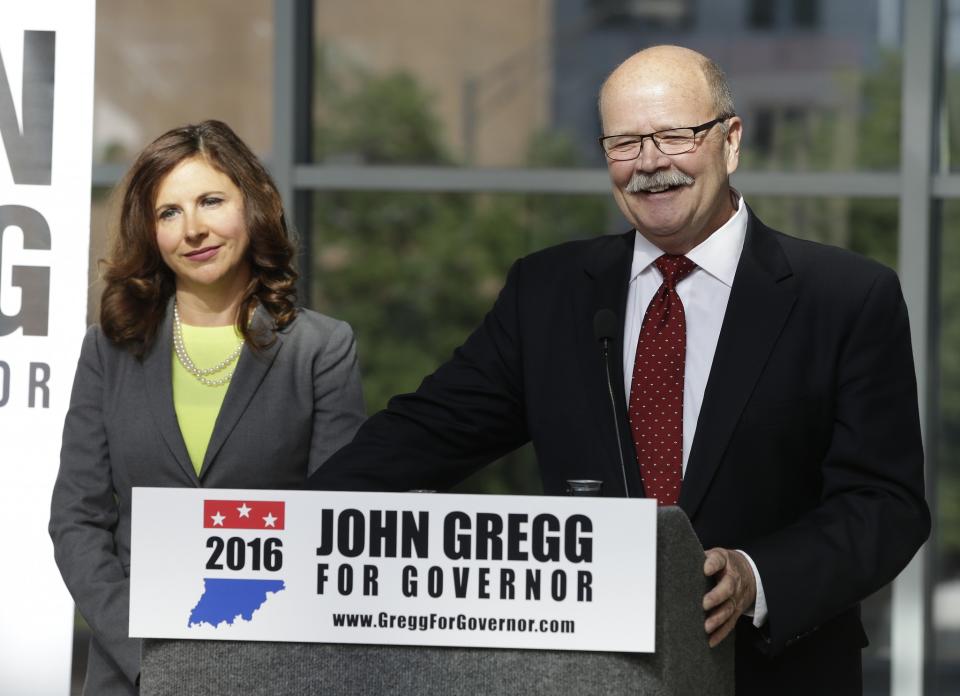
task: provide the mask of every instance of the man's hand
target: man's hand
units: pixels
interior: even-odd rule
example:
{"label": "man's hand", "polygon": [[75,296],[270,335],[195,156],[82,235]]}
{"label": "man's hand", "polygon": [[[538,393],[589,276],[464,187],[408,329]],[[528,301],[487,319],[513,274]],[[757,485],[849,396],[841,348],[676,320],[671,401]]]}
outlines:
{"label": "man's hand", "polygon": [[710,647],[715,647],[733,630],[739,617],[746,611],[753,607],[756,597],[756,587],[754,575],[749,564],[743,555],[735,551],[722,548],[714,548],[706,551],[704,570],[706,576],[716,578],[717,585],[704,596],[703,607],[707,615],[705,625]]}

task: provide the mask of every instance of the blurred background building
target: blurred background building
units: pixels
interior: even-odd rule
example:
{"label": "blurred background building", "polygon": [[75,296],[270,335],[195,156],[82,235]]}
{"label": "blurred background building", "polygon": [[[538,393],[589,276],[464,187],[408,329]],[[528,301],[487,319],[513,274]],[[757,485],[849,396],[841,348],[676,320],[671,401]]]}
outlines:
{"label": "blurred background building", "polygon": [[[95,321],[99,290],[95,262],[104,252],[110,220],[110,191],[142,145],[170,127],[211,117],[228,121],[271,166],[301,240],[301,303],[349,320],[357,330],[369,410],[380,409],[394,393],[411,390],[462,341],[493,301],[514,258],[557,242],[627,229],[612,200],[598,145],[597,88],[613,67],[640,47],[677,42],[711,55],[727,70],[745,127],[744,154],[735,183],[765,222],[791,234],[850,248],[898,269],[911,312],[928,461],[928,491],[935,518],[934,536],[909,571],[863,606],[871,644],[865,653],[866,694],[925,694],[960,693],[960,172],[960,0],[521,0],[388,2],[384,0],[275,0],[271,2],[98,0],[90,321]],[[533,453],[520,450],[462,485],[464,491],[538,493]],[[79,618],[75,673],[83,673],[85,627]]]}

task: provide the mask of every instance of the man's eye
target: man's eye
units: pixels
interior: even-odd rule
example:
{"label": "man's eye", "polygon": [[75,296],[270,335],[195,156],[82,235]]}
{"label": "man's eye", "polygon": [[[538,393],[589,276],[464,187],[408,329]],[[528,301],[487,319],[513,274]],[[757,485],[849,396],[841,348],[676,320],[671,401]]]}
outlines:
{"label": "man's eye", "polygon": [[638,143],[638,139],[634,138],[629,139],[621,140],[614,143],[613,149],[617,150],[621,150],[628,149],[634,147]]}
{"label": "man's eye", "polygon": [[683,142],[692,139],[692,133],[685,131],[680,132],[665,132],[658,134],[658,137],[661,142]]}

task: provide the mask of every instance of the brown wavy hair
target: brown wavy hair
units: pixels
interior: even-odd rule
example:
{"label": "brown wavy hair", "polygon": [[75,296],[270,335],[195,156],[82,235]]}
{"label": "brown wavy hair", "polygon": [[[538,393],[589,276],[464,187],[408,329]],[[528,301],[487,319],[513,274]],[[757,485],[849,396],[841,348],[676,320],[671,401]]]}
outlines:
{"label": "brown wavy hair", "polygon": [[236,321],[237,329],[254,349],[264,348],[275,340],[273,336],[255,333],[248,320],[257,304],[269,313],[277,331],[292,322],[296,314],[296,271],[294,267],[295,248],[288,233],[280,195],[268,172],[246,144],[222,121],[209,120],[168,131],[149,144],[139,155],[124,179],[119,191],[119,210],[108,256],[100,262],[105,286],[101,299],[100,324],[105,335],[140,358],[151,348],[164,316],[168,301],[175,289],[175,275],[163,261],[157,244],[155,206],[158,189],[165,176],[184,160],[198,156],[230,178],[243,194],[243,208],[249,239],[248,259],[251,267],[251,280],[245,290]]}

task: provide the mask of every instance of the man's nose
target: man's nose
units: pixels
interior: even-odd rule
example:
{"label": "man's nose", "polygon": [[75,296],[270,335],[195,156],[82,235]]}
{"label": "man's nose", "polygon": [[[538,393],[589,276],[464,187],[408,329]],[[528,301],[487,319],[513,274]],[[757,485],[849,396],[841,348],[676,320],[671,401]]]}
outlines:
{"label": "man's nose", "polygon": [[670,166],[670,159],[658,149],[652,137],[649,136],[643,139],[640,147],[640,151],[635,161],[635,170],[645,172],[653,172]]}

